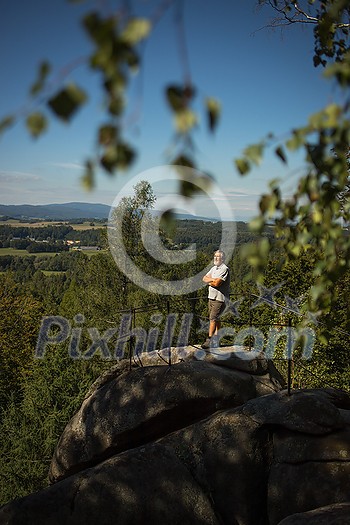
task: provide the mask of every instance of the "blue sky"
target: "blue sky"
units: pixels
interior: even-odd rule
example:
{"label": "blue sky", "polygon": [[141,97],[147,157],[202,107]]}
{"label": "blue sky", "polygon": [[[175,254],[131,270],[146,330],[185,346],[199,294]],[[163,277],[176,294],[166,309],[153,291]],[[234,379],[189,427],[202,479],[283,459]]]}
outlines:
{"label": "blue sky", "polygon": [[[76,81],[89,92],[89,102],[68,125],[52,120],[47,133],[35,141],[27,133],[23,119],[0,138],[0,204],[39,204],[78,201],[105,203],[111,205],[125,184],[144,171],[168,162],[166,153],[172,140],[172,118],[164,98],[164,87],[170,83],[182,83],[184,74],[179,52],[174,22],[175,8],[170,8],[156,26],[145,48],[142,97],[140,98],[140,79],[135,75],[128,98],[131,111],[137,110],[137,120],[127,129],[128,137],[138,151],[137,161],[129,172],[112,177],[98,172],[96,189],[90,193],[83,190],[79,180],[85,160],[94,154],[96,126],[105,121],[98,76],[89,72],[84,60],[92,48],[80,25],[81,15],[95,5],[91,0],[76,4],[61,0],[32,0],[28,3],[17,0],[0,0],[1,16],[0,76],[1,80],[0,118],[27,106],[29,87],[35,79],[36,69],[41,60],[48,59],[53,67],[52,79],[58,78],[66,66],[81,58],[81,64],[65,79]],[[199,111],[201,126],[195,134],[198,166],[211,172],[230,202],[236,218],[245,219],[255,216],[258,195],[265,190],[270,179],[281,176],[286,194],[292,189],[302,168],[302,158],[297,155],[286,168],[270,153],[260,167],[243,179],[237,173],[232,162],[248,144],[259,141],[270,132],[282,137],[293,128],[303,124],[310,113],[317,111],[338,97],[331,82],[322,79],[322,70],[313,68],[312,62],[313,48],[312,28],[291,27],[283,31],[259,30],[266,24],[271,12],[267,8],[257,9],[255,0],[236,1],[186,0],[184,14],[191,77],[198,90],[196,107]],[[221,101],[223,112],[219,127],[214,137],[206,129],[201,103],[206,96],[215,96]],[[160,1],[135,0],[135,11],[146,15],[153,12]],[[205,214],[207,208],[204,200],[198,206],[198,214]],[[95,2],[103,6],[116,6],[116,2]]]}

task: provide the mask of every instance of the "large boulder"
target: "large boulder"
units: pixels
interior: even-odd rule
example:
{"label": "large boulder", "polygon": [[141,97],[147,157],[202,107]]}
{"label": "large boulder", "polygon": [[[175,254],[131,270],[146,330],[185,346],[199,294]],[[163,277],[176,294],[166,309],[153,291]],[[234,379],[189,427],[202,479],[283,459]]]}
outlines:
{"label": "large boulder", "polygon": [[330,389],[321,390],[296,391],[292,396],[287,396],[285,391],[269,396],[269,403],[263,398],[246,403],[243,409],[245,414],[249,415],[261,424],[281,424],[283,421],[283,426],[289,429],[310,434],[324,434],[344,427],[345,421],[336,404],[343,401],[340,394],[333,393],[333,398]]}
{"label": "large boulder", "polygon": [[0,509],[0,524],[5,525],[97,525],[123,524],[134,525],[143,525],[147,524],[158,525],[170,524],[179,525],[189,524],[198,525],[220,525],[209,497],[195,481],[188,470],[169,448],[153,443],[146,446],[128,451],[109,459],[97,466],[67,478],[58,483],[31,496],[19,500]]}
{"label": "large boulder", "polygon": [[304,515],[325,517],[323,506],[338,507],[338,519],[346,519],[350,497],[350,396],[333,388],[292,392],[276,391],[276,384],[271,381],[271,394],[253,398],[257,391],[256,378],[267,378],[270,372],[251,362],[250,374],[230,367],[238,356],[232,356],[231,364],[227,366],[194,358],[171,366],[145,366],[137,369],[124,365],[101,378],[92,388],[79,411],[68,425],[57,448],[51,470],[55,483],[44,490],[8,504],[0,509],[0,525],[49,525],[106,524],[130,525],[147,523],[158,524],[278,525],[283,519],[303,519]]}
{"label": "large boulder", "polygon": [[349,503],[337,504],[327,506],[303,513],[294,514],[282,520],[278,525],[349,525],[350,521],[350,501]]}
{"label": "large boulder", "polygon": [[[51,464],[49,478],[52,483],[132,447],[139,446],[182,428],[195,421],[206,417],[220,409],[239,406],[265,392],[266,387],[273,392],[282,387],[277,371],[265,362],[258,365],[230,355],[216,360],[210,354],[210,361],[197,360],[195,352],[187,353],[187,361],[179,362],[172,366],[139,366],[131,369],[127,362],[100,378],[90,391],[79,410],[68,424],[62,435],[57,447]],[[145,354],[140,361],[143,365],[153,362],[151,356]],[[233,368],[232,361],[236,362],[239,369],[244,367],[252,373],[246,373]],[[162,364],[166,363],[164,355],[152,356],[162,360]],[[173,360],[181,358],[173,351]]]}

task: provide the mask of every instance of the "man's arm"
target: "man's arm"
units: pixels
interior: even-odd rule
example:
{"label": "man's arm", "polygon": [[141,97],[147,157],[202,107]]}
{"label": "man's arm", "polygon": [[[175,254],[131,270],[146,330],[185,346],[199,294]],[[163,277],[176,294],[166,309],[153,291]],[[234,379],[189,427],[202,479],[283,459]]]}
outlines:
{"label": "man's arm", "polygon": [[205,283],[213,287],[219,287],[223,281],[221,278],[217,278],[213,279],[213,278],[210,274],[206,274],[202,279]]}
{"label": "man's arm", "polygon": [[216,278],[216,279],[211,280],[210,285],[211,286],[216,288],[220,286],[224,281],[224,280],[220,278]]}

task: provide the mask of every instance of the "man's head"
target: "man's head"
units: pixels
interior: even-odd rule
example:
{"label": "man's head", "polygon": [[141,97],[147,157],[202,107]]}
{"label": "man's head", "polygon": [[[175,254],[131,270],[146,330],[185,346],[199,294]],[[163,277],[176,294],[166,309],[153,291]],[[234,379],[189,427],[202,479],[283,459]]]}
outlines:
{"label": "man's head", "polygon": [[219,250],[218,250],[214,252],[214,264],[217,266],[219,266],[224,262],[225,258],[225,254],[223,251]]}

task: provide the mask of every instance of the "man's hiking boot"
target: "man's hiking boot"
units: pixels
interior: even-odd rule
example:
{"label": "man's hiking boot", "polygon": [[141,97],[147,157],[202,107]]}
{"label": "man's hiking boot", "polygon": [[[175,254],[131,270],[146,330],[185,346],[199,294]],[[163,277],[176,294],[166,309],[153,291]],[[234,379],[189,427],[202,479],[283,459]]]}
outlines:
{"label": "man's hiking boot", "polygon": [[220,346],[219,343],[217,336],[212,336],[214,337],[208,337],[204,343],[201,346],[202,349],[218,348]]}
{"label": "man's hiking boot", "polygon": [[211,338],[207,338],[206,340],[201,346],[202,349],[209,349],[211,345]]}

